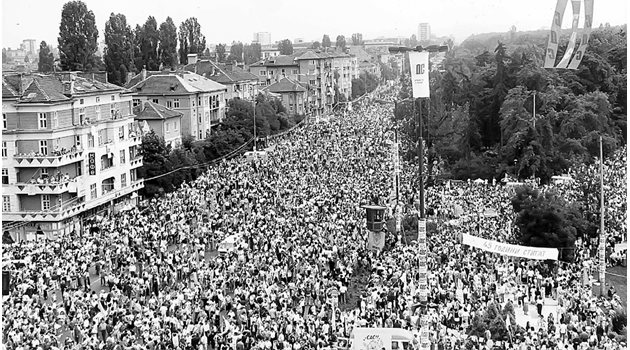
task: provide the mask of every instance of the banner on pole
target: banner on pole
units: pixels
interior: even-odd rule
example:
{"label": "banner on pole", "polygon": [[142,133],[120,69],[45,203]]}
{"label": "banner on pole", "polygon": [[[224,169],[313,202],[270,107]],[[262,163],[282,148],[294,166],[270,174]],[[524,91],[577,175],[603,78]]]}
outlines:
{"label": "banner on pole", "polygon": [[578,24],[581,7],[582,0],[573,0],[571,1],[573,13],[572,22],[572,30],[569,42],[566,50],[561,60],[555,68],[567,68],[567,64],[568,65],[576,45],[578,30]]}
{"label": "banner on pole", "polygon": [[429,78],[429,52],[409,52],[410,69],[411,75],[413,95],[414,98],[426,98],[430,97]]}
{"label": "banner on pole", "polygon": [[580,45],[576,51],[572,61],[567,68],[570,69],[577,69],[582,60],[584,54],[587,48],[591,30],[592,29],[593,9],[594,0],[584,0],[585,21],[581,36],[581,40]]}
{"label": "banner on pole", "polygon": [[508,244],[476,237],[465,233],[463,235],[463,244],[477,248],[494,253],[505,255],[531,259],[544,260],[558,260],[558,248],[543,248]]}

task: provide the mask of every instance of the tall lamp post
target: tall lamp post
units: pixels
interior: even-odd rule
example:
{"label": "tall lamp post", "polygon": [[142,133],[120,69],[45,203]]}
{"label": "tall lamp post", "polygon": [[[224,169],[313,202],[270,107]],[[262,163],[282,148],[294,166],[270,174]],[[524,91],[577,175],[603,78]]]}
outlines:
{"label": "tall lamp post", "polygon": [[[423,165],[424,167],[423,121],[421,113],[422,101],[420,99],[420,112],[418,116],[419,136],[418,141],[419,177],[419,201],[418,226],[418,271],[420,277],[418,283],[420,291],[420,304],[424,306],[423,310],[424,314],[421,319],[420,340],[420,345],[421,349],[428,349],[430,346],[427,311],[429,287],[428,286],[428,274],[427,257],[428,249],[426,235],[426,227],[424,201],[425,202]],[[414,54],[415,66],[411,61],[411,57],[409,57],[410,67],[410,75],[412,80],[413,94],[413,116],[416,117],[416,96],[420,98],[425,98],[429,103],[429,74],[428,57],[421,58]],[[389,53],[420,52],[444,52],[448,51],[448,46],[444,46],[432,45],[425,48],[418,46],[413,48],[405,47],[389,47]]]}

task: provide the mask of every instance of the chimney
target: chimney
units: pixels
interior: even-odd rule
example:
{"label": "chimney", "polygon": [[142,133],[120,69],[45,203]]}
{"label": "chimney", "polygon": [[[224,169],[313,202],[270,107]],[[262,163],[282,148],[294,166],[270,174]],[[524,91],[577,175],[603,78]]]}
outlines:
{"label": "chimney", "polygon": [[197,54],[195,53],[191,53],[187,55],[188,60],[188,64],[196,64],[197,62]]}
{"label": "chimney", "polygon": [[146,68],[144,65],[142,72],[142,80],[145,80],[147,77],[147,73]]}

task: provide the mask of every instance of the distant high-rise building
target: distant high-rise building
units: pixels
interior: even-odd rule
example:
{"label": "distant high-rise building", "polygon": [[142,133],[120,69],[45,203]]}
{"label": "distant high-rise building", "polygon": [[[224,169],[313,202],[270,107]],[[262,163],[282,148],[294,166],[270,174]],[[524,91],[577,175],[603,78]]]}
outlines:
{"label": "distant high-rise building", "polygon": [[430,24],[428,23],[420,23],[418,26],[418,32],[417,39],[420,41],[429,41],[431,38],[431,31]]}
{"label": "distant high-rise building", "polygon": [[266,46],[271,45],[271,36],[269,32],[255,32],[253,36],[253,43],[258,43],[262,46]]}
{"label": "distant high-rise building", "polygon": [[34,55],[37,51],[36,43],[35,39],[24,39],[22,43],[22,49],[25,50],[27,55]]}

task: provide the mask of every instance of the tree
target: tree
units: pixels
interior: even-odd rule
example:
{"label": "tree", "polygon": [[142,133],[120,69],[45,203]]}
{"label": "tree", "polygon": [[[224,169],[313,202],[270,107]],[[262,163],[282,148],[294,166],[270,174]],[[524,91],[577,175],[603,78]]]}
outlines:
{"label": "tree", "polygon": [[146,67],[147,70],[159,70],[160,62],[158,55],[158,45],[160,41],[160,34],[157,27],[157,22],[153,16],[149,16],[143,27],[136,27],[135,36],[135,43],[137,55],[135,62],[136,69],[139,71]]}
{"label": "tree", "polygon": [[171,17],[167,17],[165,21],[160,25],[159,32],[159,44],[158,51],[159,61],[162,66],[173,68],[177,63],[177,29]]}
{"label": "tree", "polygon": [[597,230],[597,226],[586,219],[583,214],[583,208],[577,203],[569,203],[553,191],[541,192],[528,186],[518,189],[512,200],[512,206],[517,216],[515,225],[518,229],[516,238],[522,245],[538,247],[560,248],[560,259],[564,261],[573,261],[574,255],[576,237],[590,238]]}
{"label": "tree", "polygon": [[196,18],[194,17],[190,17],[180,24],[179,31],[179,55],[181,64],[188,64],[188,54],[193,53],[201,54],[205,50],[206,44],[206,38],[201,32],[201,27]]}
{"label": "tree", "polygon": [[292,43],[289,39],[285,39],[281,41],[280,41],[278,45],[278,49],[279,49],[281,55],[289,55],[293,54],[293,47]]}
{"label": "tree", "polygon": [[357,46],[358,45],[362,45],[363,43],[362,33],[354,33],[351,38],[352,44],[353,45]]}
{"label": "tree", "polygon": [[338,35],[336,39],[336,47],[342,49],[340,50],[345,50],[346,46],[346,41],[345,36],[341,35]]}
{"label": "tree", "polygon": [[252,44],[244,46],[244,60],[246,65],[252,64],[252,63],[260,61],[260,60],[262,56],[261,49],[261,45],[258,43],[252,43]]}
{"label": "tree", "polygon": [[226,57],[225,52],[226,54],[226,45],[224,44],[219,44],[217,45],[216,46],[216,58],[219,63],[221,63],[225,62]]}
{"label": "tree", "polygon": [[230,48],[230,54],[227,59],[228,62],[232,62],[234,61],[239,62],[243,62],[243,54],[244,50],[243,45],[241,42],[233,42]]}
{"label": "tree", "polygon": [[330,37],[326,34],[324,34],[322,40],[321,44],[323,48],[327,48],[331,47],[331,42]]}
{"label": "tree", "polygon": [[44,73],[53,71],[54,65],[54,58],[52,53],[49,47],[44,40],[40,44],[39,54],[38,71]]}
{"label": "tree", "polygon": [[321,47],[321,43],[318,41],[314,41],[311,46],[312,49],[319,49]]}
{"label": "tree", "polygon": [[69,70],[73,71],[80,70],[87,71],[92,70],[95,66],[95,53],[98,47],[97,45],[98,31],[96,26],[94,13],[81,1],[71,1],[64,4],[61,16],[60,31],[58,40],[61,68],[64,70]]}
{"label": "tree", "polygon": [[110,17],[105,26],[105,41],[106,47],[104,55],[104,59],[109,82],[119,85],[123,85],[126,81],[128,72],[132,71],[133,55],[133,40],[130,26],[127,24],[125,15],[111,13]]}

